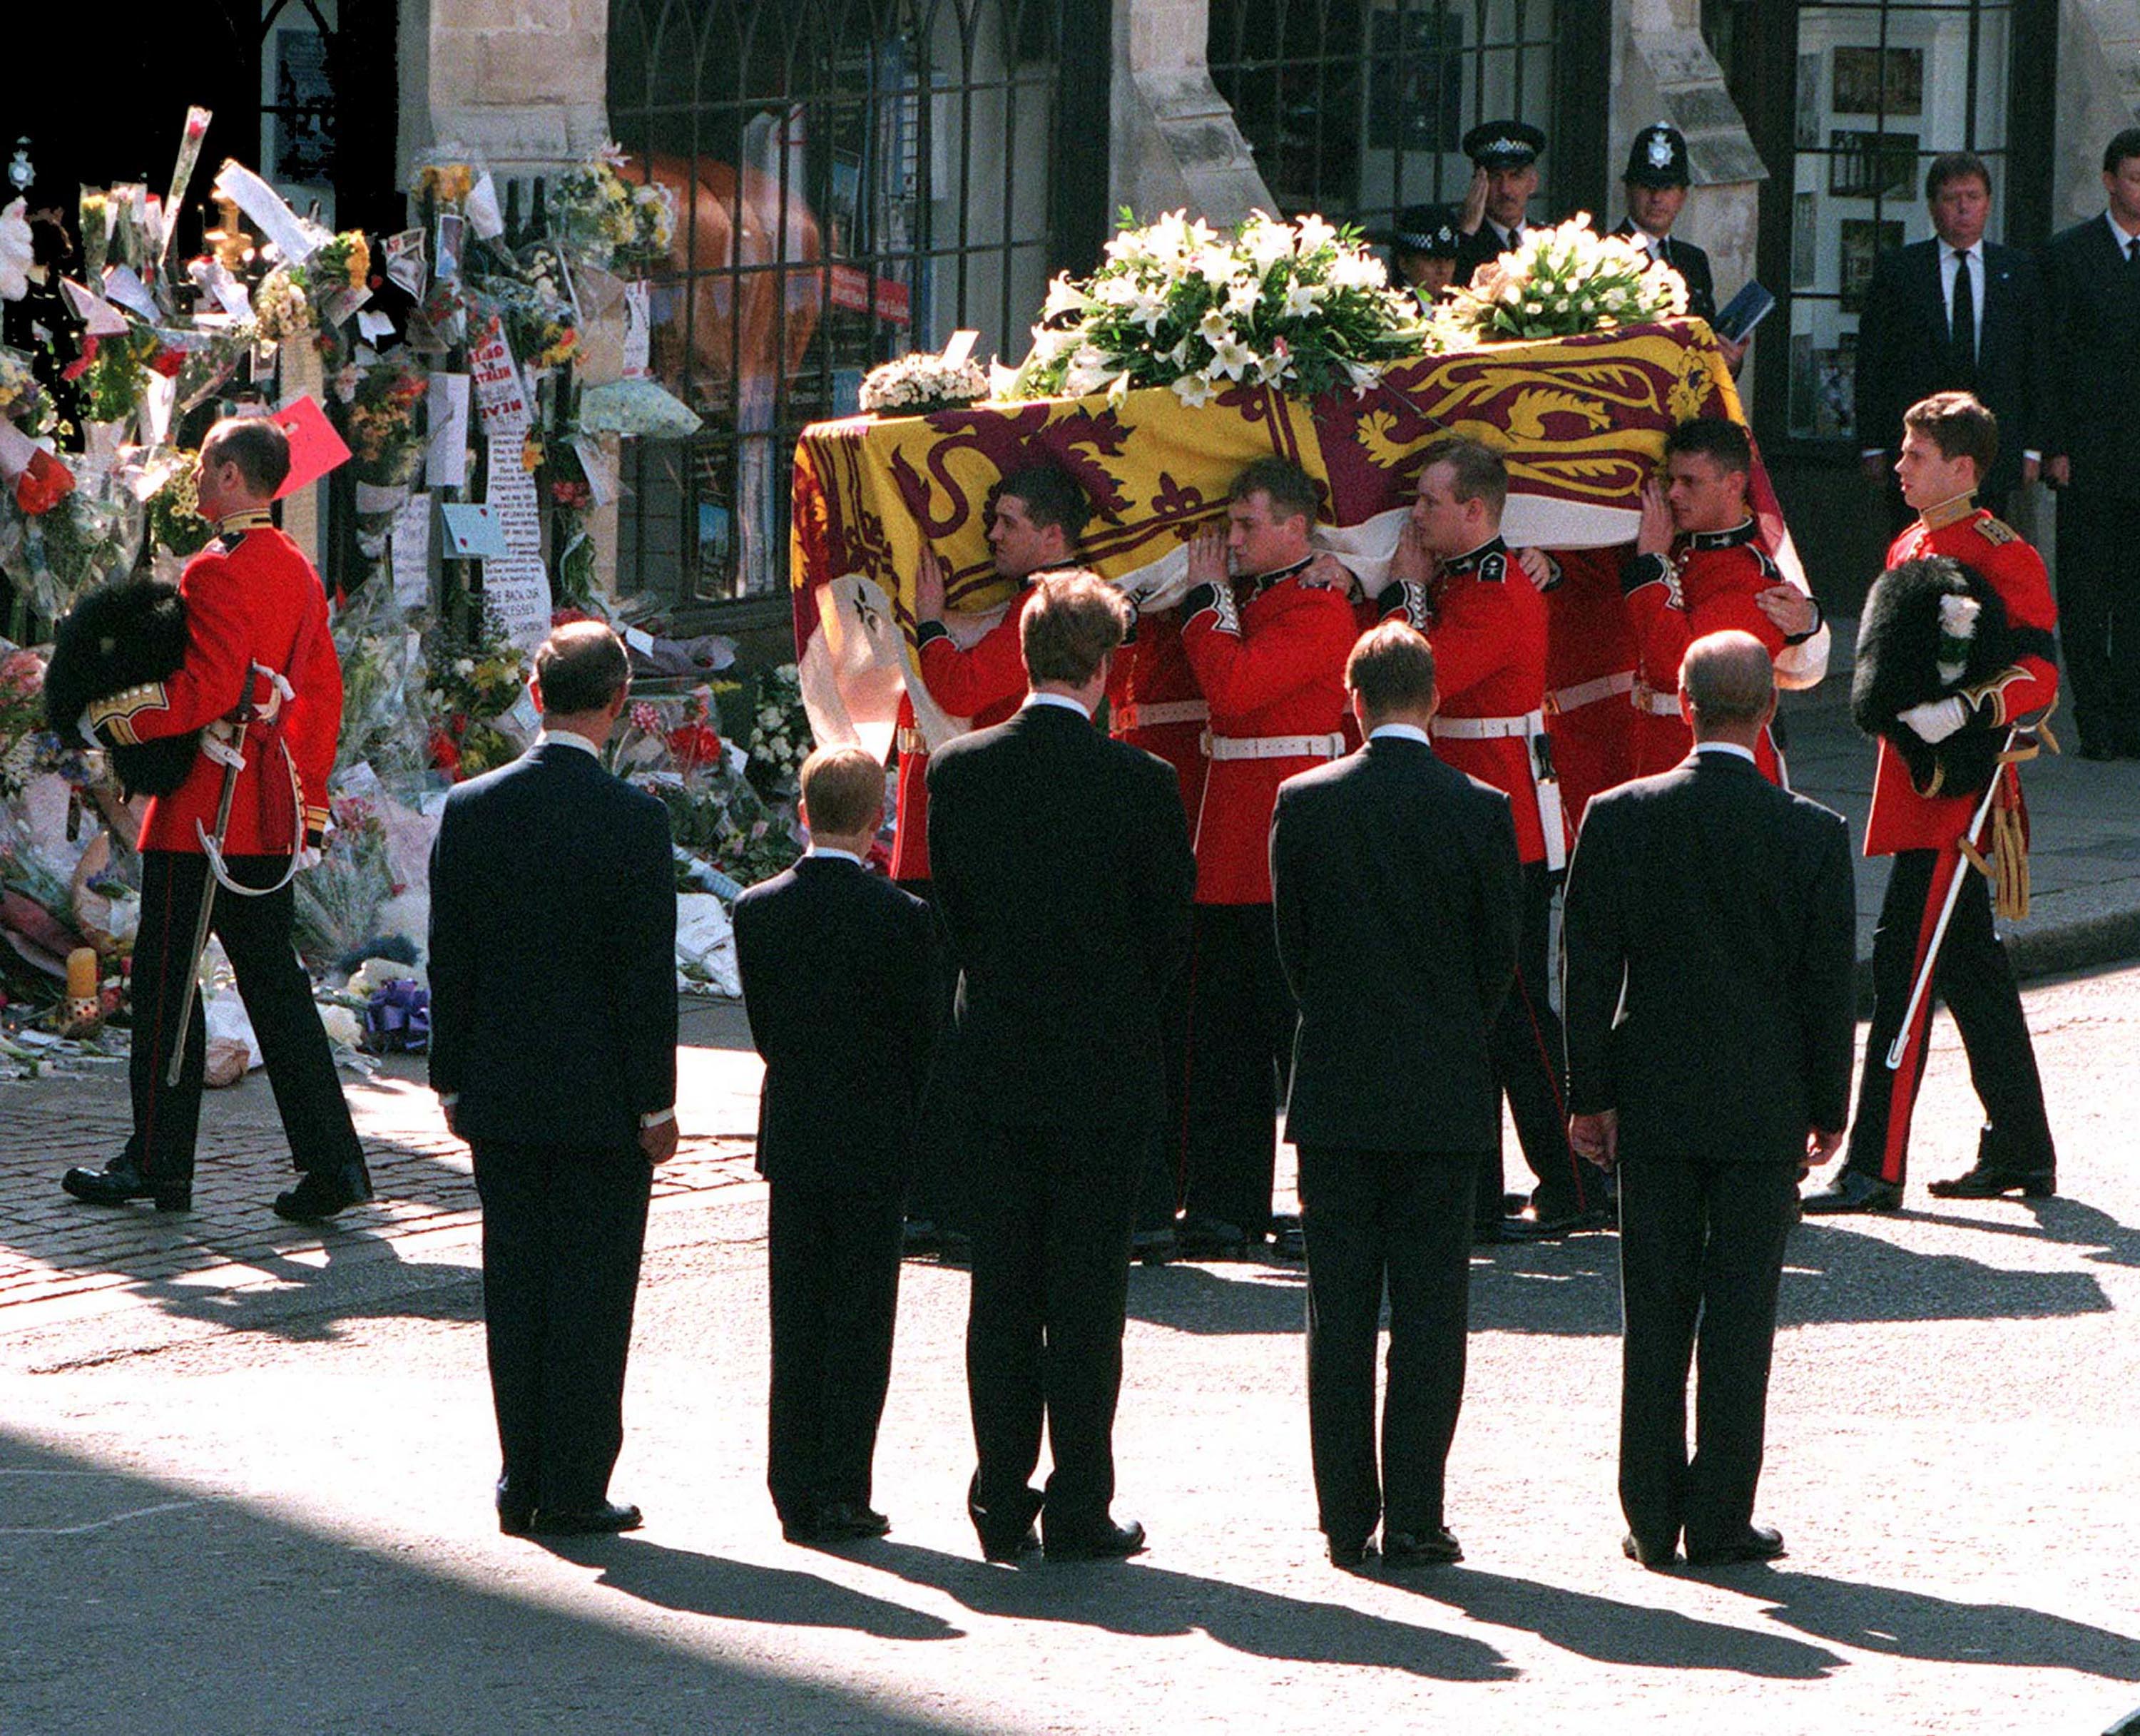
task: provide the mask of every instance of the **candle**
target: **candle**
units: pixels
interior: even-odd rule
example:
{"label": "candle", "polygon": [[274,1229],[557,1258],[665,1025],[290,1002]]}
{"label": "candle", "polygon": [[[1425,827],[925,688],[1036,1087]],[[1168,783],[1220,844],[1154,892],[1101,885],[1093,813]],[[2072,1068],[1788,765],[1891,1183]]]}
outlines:
{"label": "candle", "polygon": [[85,946],[71,951],[66,962],[66,993],[69,1000],[96,999],[99,991],[99,957],[93,949]]}

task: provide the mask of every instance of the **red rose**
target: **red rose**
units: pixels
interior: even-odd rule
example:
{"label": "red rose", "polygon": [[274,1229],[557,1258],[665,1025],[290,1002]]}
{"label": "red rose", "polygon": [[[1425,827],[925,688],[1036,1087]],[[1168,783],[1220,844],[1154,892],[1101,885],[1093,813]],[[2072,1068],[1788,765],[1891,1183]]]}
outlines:
{"label": "red rose", "polygon": [[150,361],[149,367],[167,378],[175,379],[182,370],[186,359],[184,352],[175,349],[161,349]]}
{"label": "red rose", "polygon": [[17,482],[15,493],[17,507],[26,516],[37,516],[52,509],[75,488],[75,480],[68,468],[51,454],[40,448],[35,451]]}

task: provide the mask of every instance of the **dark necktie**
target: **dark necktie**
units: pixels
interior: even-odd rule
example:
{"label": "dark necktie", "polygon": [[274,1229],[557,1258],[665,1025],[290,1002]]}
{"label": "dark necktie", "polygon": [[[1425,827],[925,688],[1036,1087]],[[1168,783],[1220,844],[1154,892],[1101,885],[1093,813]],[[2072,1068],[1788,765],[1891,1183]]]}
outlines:
{"label": "dark necktie", "polygon": [[2128,262],[2140,266],[2140,236],[2136,236],[2128,243],[2126,250]]}
{"label": "dark necktie", "polygon": [[1951,343],[1955,357],[1963,368],[1973,373],[1976,359],[1975,299],[1969,254],[1963,253],[1956,255],[1956,272],[1951,301]]}

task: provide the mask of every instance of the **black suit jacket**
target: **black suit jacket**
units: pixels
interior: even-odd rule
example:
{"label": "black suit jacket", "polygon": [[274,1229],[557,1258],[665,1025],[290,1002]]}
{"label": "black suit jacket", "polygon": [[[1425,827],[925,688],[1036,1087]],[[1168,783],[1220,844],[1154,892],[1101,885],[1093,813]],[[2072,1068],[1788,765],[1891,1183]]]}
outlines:
{"label": "black suit jacket", "polygon": [[951,1072],[976,1116],[996,1123],[1068,1128],[1153,1125],[1163,1114],[1161,995],[1188,958],[1195,869],[1175,772],[1162,760],[1103,735],[1081,715],[1057,705],[1033,705],[999,724],[960,738],[930,758],[928,832],[935,904],[960,974]]}
{"label": "black suit jacket", "polygon": [[636,1150],[639,1116],[675,1103],[677,1023],[675,954],[675,898],[668,814],[660,801],[613,777],[583,749],[547,741],[510,764],[458,787],[448,796],[430,862],[431,1082],[441,1093],[458,1093],[456,1125],[464,1139],[593,1150]]}
{"label": "black suit jacket", "polygon": [[1566,887],[1564,1003],[1572,1110],[1585,1113],[1617,1109],[1621,1155],[1782,1163],[1803,1160],[1808,1129],[1839,1130],[1846,1124],[1853,1037],[1854,904],[1847,826],[1838,814],[1768,782],[1748,761],[1699,751],[1671,771],[1627,783],[1591,801]]}
{"label": "black suit jacket", "polygon": [[[1500,236],[1490,222],[1482,218],[1479,229],[1470,235],[1459,234],[1455,272],[1453,281],[1456,287],[1466,287],[1479,267],[1496,260],[1506,248]],[[1525,229],[1536,226],[1526,220]]]}
{"label": "black suit jacket", "polygon": [[2066,455],[2071,462],[2071,486],[2077,490],[2140,497],[2140,424],[2133,411],[2140,395],[2140,268],[2123,257],[2107,220],[2101,215],[2060,233],[2048,244],[2044,255],[2049,311],[2047,424],[2042,446],[2047,456]]}
{"label": "black suit jacket", "polygon": [[1342,759],[1288,779],[1279,789],[1270,840],[1279,955],[1301,1015],[1295,1042],[1287,1135],[1295,1144],[1399,1151],[1479,1151],[1499,1145],[1499,1092],[1490,1052],[1490,1027],[1515,974],[1523,880],[1508,797],[1445,766],[1426,744],[1384,736]]}
{"label": "black suit jacket", "polygon": [[[1713,324],[1717,312],[1711,263],[1706,251],[1693,243],[1668,237],[1665,243],[1665,262],[1681,274],[1687,287],[1689,301],[1688,313]],[[1617,236],[1632,238],[1637,233],[1631,218],[1624,218],[1612,233]]]}
{"label": "black suit jacket", "polygon": [[934,939],[927,905],[853,863],[807,856],[787,871],[744,893],[733,912],[738,960],[753,1042],[767,1064],[761,1094],[757,1165],[768,1179],[878,1196],[901,1190],[910,1164],[912,1130],[929,1065],[934,1013]]}
{"label": "black suit jacket", "polygon": [[1988,493],[2002,493],[2020,484],[2024,449],[2041,449],[2042,360],[2046,307],[2035,263],[2022,251],[1987,242],[1983,244],[1984,298],[1976,365],[1970,368],[1952,351],[1946,304],[1941,286],[1940,243],[1935,238],[1887,253],[1877,261],[1860,317],[1855,395],[1858,429],[1863,448],[1899,450],[1905,410],[1936,390],[1972,390],[1999,419],[2000,457],[1982,484]]}

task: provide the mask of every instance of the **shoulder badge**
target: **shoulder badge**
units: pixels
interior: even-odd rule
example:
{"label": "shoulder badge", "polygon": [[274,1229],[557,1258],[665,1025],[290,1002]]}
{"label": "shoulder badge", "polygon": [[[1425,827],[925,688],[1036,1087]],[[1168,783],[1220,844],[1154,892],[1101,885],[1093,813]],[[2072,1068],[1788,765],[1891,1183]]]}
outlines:
{"label": "shoulder badge", "polygon": [[1996,517],[1987,515],[1978,522],[1976,527],[1979,535],[1995,547],[2022,541],[2019,533]]}

